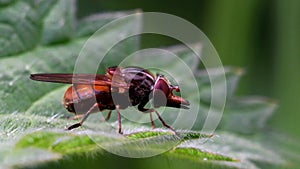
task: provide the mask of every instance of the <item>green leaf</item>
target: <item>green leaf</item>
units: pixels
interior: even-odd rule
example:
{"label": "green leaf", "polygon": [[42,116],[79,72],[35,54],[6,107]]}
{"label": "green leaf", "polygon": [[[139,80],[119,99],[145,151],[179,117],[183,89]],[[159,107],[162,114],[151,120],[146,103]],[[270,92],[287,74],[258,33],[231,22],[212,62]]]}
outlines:
{"label": "green leaf", "polygon": [[47,44],[56,43],[69,40],[74,36],[75,26],[74,28],[75,22],[75,1],[73,0],[60,0],[55,3],[51,4],[52,6],[47,12],[42,22],[43,27],[42,32],[41,43],[43,44]]}
{"label": "green leaf", "polygon": [[[210,75],[208,74],[206,70],[201,70],[196,73],[196,75],[198,78],[199,88],[201,96],[201,100],[204,104],[205,103],[209,104],[211,100],[211,94],[212,90],[211,87],[211,83],[215,81],[216,82],[220,81],[222,77],[222,72],[220,68],[215,68],[210,72],[214,72]],[[238,84],[241,77],[244,73],[244,71],[242,68],[226,67],[224,69],[225,72],[226,82],[227,91],[226,92],[228,101],[229,100],[233,97],[233,96]],[[221,90],[222,88],[221,83],[216,83],[220,85],[213,89],[218,92],[222,92]]]}
{"label": "green leaf", "polygon": [[222,124],[225,129],[245,134],[253,134],[258,132],[265,128],[267,120],[271,117],[272,113],[276,110],[277,106],[277,104],[272,100],[266,98],[260,97],[249,97],[245,98],[237,97],[239,98],[234,98],[226,108]]}
{"label": "green leaf", "polygon": [[[287,166],[289,166],[289,168],[299,168],[300,166],[299,160],[300,156],[300,151],[299,140],[288,135],[280,133],[277,131],[272,131],[268,130],[260,134],[260,142],[262,142],[268,148],[272,148],[276,150],[281,154],[282,159],[287,161]],[[270,141],[271,139],[271,143]]]}
{"label": "green leaf", "polygon": [[1,45],[0,52],[0,58],[6,56],[15,54],[26,51],[33,48],[37,45],[39,41],[40,27],[39,16],[37,11],[32,5],[31,1],[17,1],[14,3],[12,3],[8,6],[6,6],[0,10],[0,47]]}
{"label": "green leaf", "polygon": [[266,165],[274,166],[279,165],[279,166],[284,164],[285,160],[273,150],[269,148],[267,148],[256,140],[255,138],[244,138],[232,133],[224,132],[218,132],[215,137],[208,141],[204,143],[200,140],[194,140],[190,142],[181,144],[179,147],[191,147],[199,149],[205,152],[209,152],[213,154],[217,153],[221,155],[225,155],[231,158],[230,162],[226,162],[226,165],[239,168],[257,168],[256,163],[260,163]]}
{"label": "green leaf", "polygon": [[[264,164],[278,165],[284,163],[276,153],[266,148],[254,139],[252,143],[246,138],[228,132],[220,132],[217,137],[200,131],[208,114],[211,97],[211,81],[217,82],[216,91],[218,95],[223,94],[220,78],[222,76],[220,68],[211,68],[213,74],[209,77],[206,71],[198,71],[200,60],[190,49],[182,45],[153,50],[147,49],[135,53],[139,48],[139,37],[131,37],[124,40],[122,38],[140,33],[142,24],[142,18],[138,16],[116,22],[110,22],[116,19],[138,11],[97,14],[78,21],[75,16],[75,0],[51,0],[47,1],[17,0],[14,1],[0,1],[1,8],[0,15],[0,117],[0,168],[11,168],[42,167],[46,161],[49,166],[57,166],[56,159],[61,165],[68,164],[68,160],[75,164],[83,162],[90,157],[81,155],[95,155],[94,159],[100,159],[102,163],[116,158],[112,153],[129,157],[148,157],[152,155],[160,155],[146,159],[144,166],[155,166],[151,162],[160,162],[166,159],[174,161],[174,168],[183,167],[185,163],[195,167],[214,168],[257,167],[257,163]],[[171,82],[178,84],[181,88],[181,95],[191,102],[190,110],[183,110],[167,108],[158,109],[167,123],[177,129],[175,133],[163,128],[159,120],[154,120],[159,129],[151,130],[149,124],[140,124],[149,122],[149,116],[142,113],[137,113],[135,109],[122,110],[122,115],[129,119],[122,121],[124,131],[124,135],[117,134],[116,114],[112,115],[112,120],[107,123],[100,120],[104,118],[101,113],[91,115],[81,128],[74,131],[65,131],[64,128],[74,122],[61,104],[61,99],[67,85],[37,82],[29,80],[29,75],[36,72],[57,73],[71,73],[75,71],[86,73],[104,73],[106,67],[120,64],[147,67],[151,64],[168,71],[150,70],[156,73],[162,73],[169,77]],[[243,71],[239,68],[225,68],[225,74],[227,79],[228,105],[220,129],[252,134],[264,128],[266,121],[275,107],[266,100],[254,99],[238,100],[234,96],[234,92]],[[78,60],[78,56],[86,56],[80,63],[84,67],[74,67]],[[100,65],[98,65],[99,54],[106,54]],[[197,43],[192,46],[200,50],[202,43]],[[130,119],[141,123],[129,123]],[[169,53],[163,51],[168,51],[176,55],[176,57]],[[246,119],[244,123],[240,123],[241,119]],[[116,39],[122,42],[115,44]],[[201,98],[198,97],[198,88]],[[95,72],[95,66],[99,66]]]}
{"label": "green leaf", "polygon": [[[210,73],[209,75],[207,70],[197,70],[195,74],[199,89],[200,93],[200,108],[199,113],[197,117],[196,122],[193,128],[197,130],[201,130],[206,119],[207,119],[210,108],[214,108],[219,111],[219,107],[214,107],[221,105],[219,104],[212,105],[212,92],[214,92],[219,93],[216,95],[223,95],[225,91],[226,93],[227,104],[228,102],[230,104],[237,86],[238,86],[239,81],[244,72],[242,68],[225,67],[224,69],[226,80],[226,91],[222,90],[224,89],[222,81],[223,76],[222,69],[220,68],[212,68],[210,69]],[[213,113],[216,117],[220,115],[218,111],[213,111],[209,113]],[[216,103],[221,103],[223,98],[219,97],[221,98],[216,98]],[[212,83],[216,84],[212,91]],[[223,117],[228,115],[224,114],[223,112]]]}
{"label": "green leaf", "polygon": [[[132,14],[132,12],[124,11],[122,12],[113,12],[109,13],[109,12],[101,14],[94,14],[78,21],[76,29],[77,29],[76,34],[76,36],[81,37],[82,37],[93,34],[94,33],[100,28],[105,25],[113,21],[114,20],[124,16],[126,14]],[[139,12],[138,10],[135,12]]]}

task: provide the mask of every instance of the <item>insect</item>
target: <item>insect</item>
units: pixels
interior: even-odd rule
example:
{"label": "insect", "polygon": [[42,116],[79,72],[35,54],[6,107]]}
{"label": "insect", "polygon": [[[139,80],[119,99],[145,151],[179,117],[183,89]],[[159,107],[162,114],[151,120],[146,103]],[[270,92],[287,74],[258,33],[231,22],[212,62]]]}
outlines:
{"label": "insect", "polygon": [[[189,109],[189,102],[181,97],[173,94],[173,91],[180,92],[179,87],[171,84],[167,78],[162,75],[158,74],[155,77],[149,70],[138,67],[125,67],[123,68],[114,66],[106,69],[106,74],[57,74],[53,73],[31,74],[30,77],[32,80],[50,82],[72,84],[66,91],[63,98],[64,107],[70,112],[75,114],[78,113],[84,113],[81,121],[70,126],[66,129],[71,130],[81,126],[91,113],[105,110],[109,110],[109,111],[105,120],[108,121],[111,115],[112,110],[116,110],[118,114],[118,130],[121,135],[122,133],[121,118],[120,109],[124,109],[130,106],[137,106],[138,110],[144,113],[149,113],[152,126],[154,128],[156,127],[152,116],[153,111],[164,126],[175,132],[173,128],[165,122],[158,112],[154,109],[163,106],[178,108]],[[145,108],[146,105],[152,98],[153,108]]]}

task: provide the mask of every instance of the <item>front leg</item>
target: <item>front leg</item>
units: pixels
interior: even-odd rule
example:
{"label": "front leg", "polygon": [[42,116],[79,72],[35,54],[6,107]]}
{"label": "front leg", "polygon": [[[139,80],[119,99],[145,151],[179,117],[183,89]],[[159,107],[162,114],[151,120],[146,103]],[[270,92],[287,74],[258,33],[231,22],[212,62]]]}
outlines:
{"label": "front leg", "polygon": [[171,126],[167,124],[155,109],[148,109],[144,108],[144,107],[148,101],[145,103],[146,102],[142,102],[142,103],[138,105],[138,110],[144,113],[150,113],[150,118],[153,130],[156,127],[152,117],[152,112],[155,112],[159,119],[165,127],[169,128],[170,129],[176,134],[176,132]]}
{"label": "front leg", "polygon": [[147,104],[148,100],[145,101],[142,101],[138,106],[138,110],[144,113],[150,113],[150,117],[152,128],[155,129],[156,127],[156,126],[154,122],[152,115],[152,111],[153,113],[154,109],[147,109],[143,107]]}

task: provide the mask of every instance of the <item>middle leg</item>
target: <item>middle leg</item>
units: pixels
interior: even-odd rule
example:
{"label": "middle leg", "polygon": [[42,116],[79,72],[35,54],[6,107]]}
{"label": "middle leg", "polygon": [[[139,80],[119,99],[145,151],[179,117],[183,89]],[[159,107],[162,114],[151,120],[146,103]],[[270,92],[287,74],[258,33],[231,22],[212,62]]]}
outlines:
{"label": "middle leg", "polygon": [[123,134],[122,130],[121,121],[120,106],[118,105],[116,105],[116,109],[118,114],[118,123],[119,127],[118,125],[119,131],[120,132],[118,133]]}

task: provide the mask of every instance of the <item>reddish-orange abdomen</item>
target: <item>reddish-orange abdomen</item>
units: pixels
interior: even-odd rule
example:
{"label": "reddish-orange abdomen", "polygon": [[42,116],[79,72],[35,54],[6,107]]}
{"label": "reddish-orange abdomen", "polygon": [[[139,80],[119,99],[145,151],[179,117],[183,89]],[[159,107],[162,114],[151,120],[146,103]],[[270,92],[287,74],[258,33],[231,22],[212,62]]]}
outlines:
{"label": "reddish-orange abdomen", "polygon": [[[63,99],[63,103],[65,107],[69,112],[78,113],[83,113],[87,111],[91,106],[97,102],[99,103],[99,109],[95,110],[96,111],[106,109],[112,109],[109,107],[114,107],[111,97],[110,91],[110,87],[108,86],[104,86],[84,85],[78,85],[74,86],[70,86],[65,93]],[[101,102],[105,102],[106,105],[101,106]]]}

